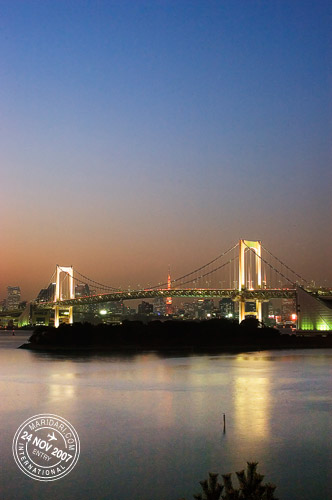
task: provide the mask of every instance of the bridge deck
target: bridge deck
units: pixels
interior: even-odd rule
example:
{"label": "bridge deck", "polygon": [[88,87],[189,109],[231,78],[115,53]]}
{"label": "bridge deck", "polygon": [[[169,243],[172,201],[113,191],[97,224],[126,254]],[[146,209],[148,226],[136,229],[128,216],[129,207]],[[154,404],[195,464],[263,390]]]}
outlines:
{"label": "bridge deck", "polygon": [[268,300],[274,298],[296,298],[296,289],[267,289],[245,290],[240,291],[232,289],[170,289],[150,290],[146,290],[125,291],[106,294],[102,294],[83,297],[79,297],[74,299],[66,299],[61,301],[41,304],[43,303],[38,304],[39,307],[48,308],[56,306],[54,305],[68,307],[78,305],[120,301],[127,300],[131,300],[150,299],[158,297],[163,297],[202,298],[229,298],[235,301],[246,300],[246,301],[255,300]]}

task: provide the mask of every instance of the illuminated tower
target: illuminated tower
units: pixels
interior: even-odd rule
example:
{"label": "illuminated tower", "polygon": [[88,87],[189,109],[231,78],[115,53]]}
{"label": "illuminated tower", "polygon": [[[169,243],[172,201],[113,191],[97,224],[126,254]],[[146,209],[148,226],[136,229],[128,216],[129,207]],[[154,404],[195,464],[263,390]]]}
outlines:
{"label": "illuminated tower", "polygon": [[54,308],[55,310],[54,325],[57,329],[60,323],[60,309],[66,309],[68,312],[68,321],[71,325],[73,322],[73,307],[71,306],[64,308],[58,305],[59,301],[63,300],[62,285],[63,283],[60,278],[62,273],[66,273],[68,277],[69,291],[69,298],[71,299],[75,298],[74,289],[73,266],[67,267],[62,267],[58,265],[56,267],[56,280],[54,300],[55,305]]}
{"label": "illuminated tower", "polygon": [[[245,269],[246,260],[245,257],[245,251],[248,250],[255,254],[255,278],[251,283],[251,275],[249,281],[249,288],[253,289],[262,287],[261,256],[261,241],[252,241],[241,239],[239,242],[239,291],[246,288]],[[243,298],[239,303],[239,323],[244,319],[246,315],[255,315],[260,322],[262,319],[262,303],[259,299],[255,301],[256,305],[256,311],[246,312],[245,307],[245,301]]]}
{"label": "illuminated tower", "polygon": [[[166,300],[166,315],[168,315],[172,314],[173,310],[172,305],[172,297],[167,297]],[[170,272],[170,268],[169,266],[168,270],[167,289],[170,290],[171,288],[171,279]]]}

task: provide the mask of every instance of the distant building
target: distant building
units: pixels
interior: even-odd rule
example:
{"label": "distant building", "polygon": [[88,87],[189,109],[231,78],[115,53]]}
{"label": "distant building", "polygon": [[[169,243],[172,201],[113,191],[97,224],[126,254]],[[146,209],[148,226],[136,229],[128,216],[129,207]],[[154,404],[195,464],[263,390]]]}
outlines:
{"label": "distant building", "polygon": [[296,303],[295,299],[282,299],[281,306],[281,315],[282,321],[290,321],[292,318],[292,314],[296,314]]}
{"label": "distant building", "polygon": [[75,286],[75,297],[85,297],[90,295],[90,291],[89,286],[88,284],[79,284]]}
{"label": "distant building", "polygon": [[40,303],[45,302],[52,302],[54,299],[55,292],[55,288],[56,284],[55,283],[51,283],[47,288],[43,289],[41,289],[36,299],[36,302]]}
{"label": "distant building", "polygon": [[161,297],[158,297],[154,299],[153,306],[153,310],[155,313],[159,313],[161,315],[165,315],[166,311],[166,308],[165,299]]}
{"label": "distant building", "polygon": [[112,302],[108,303],[108,307],[110,312],[114,314],[123,314],[127,311],[127,307],[123,302],[119,301],[117,302]]}
{"label": "distant building", "polygon": [[203,319],[208,319],[214,316],[214,300],[212,299],[198,299],[198,300],[194,302],[194,318],[202,320]]}
{"label": "distant building", "polygon": [[211,312],[214,308],[214,300],[212,299],[204,299],[202,306],[202,309],[208,312]]}
{"label": "distant building", "polygon": [[149,314],[153,313],[153,304],[151,304],[145,301],[142,301],[142,303],[138,305],[138,314]]}
{"label": "distant building", "polygon": [[232,299],[228,298],[224,298],[219,301],[219,306],[220,312],[222,317],[227,318],[233,318],[235,315],[235,307],[234,302]]}
{"label": "distant building", "polygon": [[188,302],[182,304],[182,308],[184,312],[184,316],[188,319],[193,319],[195,318],[196,304],[195,302]]}
{"label": "distant building", "polygon": [[263,302],[262,305],[262,320],[264,324],[268,324],[270,319],[269,317],[271,308],[270,307],[270,303],[268,302]]}
{"label": "distant building", "polygon": [[7,289],[7,293],[6,306],[8,310],[12,310],[18,308],[21,301],[20,287],[18,286],[8,286]]}

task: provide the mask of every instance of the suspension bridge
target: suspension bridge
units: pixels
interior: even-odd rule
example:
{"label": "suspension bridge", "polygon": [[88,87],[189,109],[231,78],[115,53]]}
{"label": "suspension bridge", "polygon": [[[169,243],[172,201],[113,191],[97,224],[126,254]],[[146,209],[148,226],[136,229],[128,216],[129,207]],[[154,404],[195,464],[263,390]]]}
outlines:
{"label": "suspension bridge", "polygon": [[[101,283],[86,276],[70,266],[57,266],[48,286],[53,284],[54,294],[45,301],[40,301],[35,305],[40,309],[54,309],[54,324],[57,328],[62,321],[73,323],[73,307],[82,305],[143,299],[164,298],[167,304],[171,304],[174,297],[191,298],[228,298],[238,303],[239,322],[251,314],[262,321],[262,304],[272,299],[295,299],[296,305],[298,330],[332,330],[332,310],[324,299],[324,291],[312,288],[308,281],[292,269],[262,245],[260,240],[242,240],[205,264],[172,280],[169,275],[166,282],[133,289]],[[78,285],[91,291],[87,295],[74,296]],[[254,308],[247,309],[248,302],[254,303]]]}

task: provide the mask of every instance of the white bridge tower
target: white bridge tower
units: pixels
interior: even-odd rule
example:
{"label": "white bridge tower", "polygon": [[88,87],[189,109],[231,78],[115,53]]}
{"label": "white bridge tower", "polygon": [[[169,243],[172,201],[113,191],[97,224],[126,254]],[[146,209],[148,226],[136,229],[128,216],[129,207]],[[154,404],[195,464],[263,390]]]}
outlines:
{"label": "white bridge tower", "polygon": [[[255,273],[252,281],[249,285],[249,289],[259,289],[262,285],[262,281],[261,241],[252,241],[241,239],[239,242],[239,291],[240,291],[246,288],[246,256],[249,253],[245,250],[255,253]],[[256,306],[256,311],[250,312],[245,312],[245,299],[241,299],[239,302],[239,323],[248,315],[255,315],[259,321],[262,321],[262,300],[255,300]]]}
{"label": "white bridge tower", "polygon": [[57,265],[56,268],[56,284],[54,300],[55,305],[54,308],[55,312],[54,321],[54,325],[56,328],[59,327],[60,321],[60,309],[61,311],[65,310],[68,318],[68,323],[73,324],[73,306],[68,306],[64,307],[58,304],[64,298],[62,291],[63,279],[61,282],[61,274],[64,273],[67,275],[68,279],[69,297],[65,297],[71,299],[75,298],[74,287],[73,266],[65,267]]}

